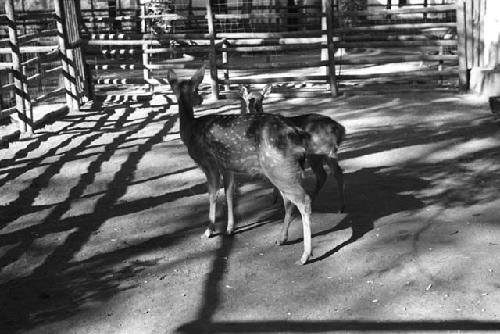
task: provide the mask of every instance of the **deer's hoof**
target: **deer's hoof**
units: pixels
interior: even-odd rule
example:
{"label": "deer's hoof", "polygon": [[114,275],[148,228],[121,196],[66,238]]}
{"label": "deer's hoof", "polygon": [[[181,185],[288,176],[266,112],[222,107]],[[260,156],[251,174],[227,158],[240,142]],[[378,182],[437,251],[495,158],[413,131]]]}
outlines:
{"label": "deer's hoof", "polygon": [[207,228],[204,233],[204,237],[209,238],[211,238],[213,236],[214,232],[211,228]]}
{"label": "deer's hoof", "polygon": [[228,229],[227,231],[226,229],[226,234],[227,236],[231,236],[234,235],[234,229]]}
{"label": "deer's hoof", "polygon": [[305,265],[308,261],[310,258],[312,254],[310,254],[304,253],[301,258],[299,264],[301,265]]}
{"label": "deer's hoof", "polygon": [[276,245],[281,246],[286,244],[287,242],[287,238],[284,238],[280,239],[276,241]]}
{"label": "deer's hoof", "polygon": [[345,205],[342,205],[339,210],[339,213],[345,213],[346,212],[346,208]]}

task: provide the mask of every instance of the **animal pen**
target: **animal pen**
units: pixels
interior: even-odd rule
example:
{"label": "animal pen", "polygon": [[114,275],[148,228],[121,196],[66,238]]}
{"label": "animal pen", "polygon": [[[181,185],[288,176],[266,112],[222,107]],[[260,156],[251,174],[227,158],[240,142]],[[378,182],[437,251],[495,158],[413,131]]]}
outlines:
{"label": "animal pen", "polygon": [[273,94],[285,97],[337,96],[341,92],[384,91],[430,89],[468,89],[468,71],[482,59],[479,43],[482,31],[479,19],[484,13],[483,0],[410,1],[394,3],[395,1],[367,1],[364,6],[354,7],[347,1],[324,0],[300,3],[271,0],[206,1],[178,0],[146,0],[136,1],[114,0],[56,0],[48,2],[46,9],[28,10],[14,6],[14,0],[5,0],[5,10],[0,17],[1,118],[13,117],[19,121],[21,132],[33,132],[33,109],[42,104],[62,102],[61,107],[76,111],[85,101],[105,99],[124,101],[150,98],[156,94],[171,94],[165,75],[168,69],[195,68],[206,62],[210,75],[210,93],[214,99],[230,98],[240,85],[254,85],[273,84]]}

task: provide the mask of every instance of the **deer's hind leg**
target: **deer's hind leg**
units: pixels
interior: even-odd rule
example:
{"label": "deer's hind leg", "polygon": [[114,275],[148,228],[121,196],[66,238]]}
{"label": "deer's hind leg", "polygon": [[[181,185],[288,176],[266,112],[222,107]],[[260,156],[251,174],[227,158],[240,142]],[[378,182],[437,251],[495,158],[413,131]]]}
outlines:
{"label": "deer's hind leg", "polygon": [[[283,196],[282,195],[284,205],[285,213],[285,215],[281,232],[280,237],[277,241],[277,245],[284,245],[288,240],[288,233],[290,222],[291,222],[294,205],[289,199]],[[277,188],[275,188],[278,192]]]}
{"label": "deer's hind leg", "polygon": [[343,172],[341,168],[338,163],[338,161],[334,159],[329,158],[328,157],[327,162],[336,180],[339,194],[339,212],[343,213],[344,211],[345,213],[345,198],[344,191],[345,189]]}
{"label": "deer's hind leg", "polygon": [[327,177],[327,174],[324,168],[324,162],[325,158],[323,156],[317,155],[309,155],[308,157],[309,163],[313,172],[314,172],[316,180],[316,185],[314,191],[312,195],[313,200],[316,198],[319,192],[324,185],[326,181]]}
{"label": "deer's hind leg", "polygon": [[[311,210],[311,201],[309,196],[301,185],[300,168],[297,162],[287,160],[280,164],[264,168],[266,174],[269,179],[279,190],[284,198],[285,210],[285,216],[283,228],[281,234],[282,239],[288,236],[288,228],[290,221],[293,205],[289,204],[290,202],[296,205],[302,217],[304,250],[300,260],[300,264],[305,264],[312,255],[310,220]],[[275,167],[280,165],[280,168]]]}

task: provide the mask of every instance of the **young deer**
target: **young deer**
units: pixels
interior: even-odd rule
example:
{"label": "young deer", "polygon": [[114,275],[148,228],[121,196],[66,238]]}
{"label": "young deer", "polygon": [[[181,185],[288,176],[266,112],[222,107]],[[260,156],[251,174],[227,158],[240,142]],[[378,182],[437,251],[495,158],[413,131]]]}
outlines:
{"label": "young deer", "polygon": [[301,184],[299,160],[305,153],[305,142],[308,134],[290,125],[284,117],[262,113],[242,115],[209,115],[195,118],[193,106],[201,104],[201,98],[198,92],[198,87],[204,77],[205,69],[203,65],[189,80],[179,80],[172,70],[168,71],[167,78],[177,98],[180,122],[180,135],[191,157],[205,173],[207,179],[209,196],[209,225],[204,234],[209,238],[215,231],[216,197],[222,175],[227,203],[227,233],[232,234],[234,227],[233,198],[234,194],[234,173],[241,173],[265,176],[281,192],[285,207],[285,217],[281,236],[277,243],[282,244],[287,241],[288,231],[293,205],[297,206],[302,216],[304,249],[300,262],[304,265],[312,254],[310,222],[311,208],[310,199]]}
{"label": "young deer", "polygon": [[[343,173],[338,163],[338,148],[345,137],[345,128],[339,123],[329,117],[317,114],[311,113],[297,116],[287,117],[287,120],[294,126],[304,130],[310,135],[306,143],[306,159],[314,172],[316,179],[316,185],[312,197],[315,198],[324,184],[327,178],[327,174],[324,168],[324,163],[328,164],[337,182],[340,201],[340,212],[345,212],[344,186]],[[240,91],[242,108],[242,113],[263,113],[263,100],[271,92],[271,86],[267,84],[261,92],[253,92],[249,93],[247,87],[242,87]],[[274,196],[276,202],[278,193],[275,188]]]}

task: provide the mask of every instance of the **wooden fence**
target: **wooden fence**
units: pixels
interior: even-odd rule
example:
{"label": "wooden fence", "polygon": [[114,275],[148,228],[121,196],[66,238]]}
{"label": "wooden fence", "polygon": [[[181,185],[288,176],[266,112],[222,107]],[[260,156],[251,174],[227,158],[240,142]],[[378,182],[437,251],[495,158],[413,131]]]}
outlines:
{"label": "wooden fence", "polygon": [[[9,37],[0,39],[0,55],[3,60],[0,64],[0,70],[4,79],[0,83],[0,119],[10,116],[19,122],[20,133],[33,133],[34,122],[33,107],[46,102],[59,96],[66,96],[66,106],[73,110],[78,110],[83,97],[88,95],[89,89],[85,84],[84,69],[84,62],[81,54],[78,24],[72,24],[76,17],[76,9],[72,0],[54,0],[55,11],[49,14],[45,12],[23,13],[15,13],[14,0],[6,0],[5,5],[5,14],[0,15],[0,26],[6,27]],[[64,87],[59,87],[60,76],[64,83]],[[22,20],[22,24],[18,24],[18,18]]]}
{"label": "wooden fence", "polygon": [[[178,12],[153,16],[147,14],[144,8],[122,9],[112,18],[106,16],[106,11],[85,14],[86,52],[94,74],[94,84],[107,91],[122,85],[144,85],[150,93],[157,87],[166,85],[165,70],[169,68],[195,68],[205,61],[209,64],[212,93],[216,98],[240,85],[276,84],[275,92],[285,95],[311,96],[326,95],[337,96],[338,90],[367,89],[382,85],[402,87],[412,90],[416,87],[457,86],[459,79],[462,89],[467,86],[466,43],[465,22],[455,18],[470,17],[460,2],[435,5],[425,2],[421,5],[396,8],[385,6],[358,11],[341,12],[335,1],[323,0],[321,6],[296,7],[292,13],[287,6],[253,6],[250,11],[243,2],[238,6],[229,4],[221,14],[208,0],[205,8],[184,8]],[[406,62],[408,70],[365,72],[352,70],[364,66],[394,65],[402,67]],[[150,21],[156,17],[164,17],[175,29],[162,33],[152,31]],[[378,49],[380,53],[363,57],[349,52],[356,49]],[[126,29],[116,30],[115,21],[134,23]],[[293,83],[302,89],[288,90],[285,83]],[[126,76],[113,77],[113,71],[122,70]],[[188,27],[187,22],[195,22]]]}
{"label": "wooden fence", "polygon": [[[28,13],[16,15],[7,12],[1,23],[9,28],[9,38],[2,41],[0,53],[12,55],[11,60],[0,63],[2,71],[11,75],[13,80],[2,87],[2,94],[16,93],[16,106],[2,111],[3,116],[16,112],[20,113],[26,131],[30,131],[30,107],[48,97],[64,92],[69,107],[77,111],[83,98],[91,98],[94,92],[99,96],[123,95],[123,89],[133,90],[140,95],[150,96],[156,92],[164,93],[170,89],[164,75],[167,69],[196,68],[206,62],[209,66],[209,80],[212,94],[215,98],[229,94],[240,85],[276,84],[275,93],[285,96],[336,96],[340,91],[360,89],[368,90],[385,85],[390,88],[438,87],[447,84],[466,89],[468,82],[467,74],[474,62],[476,42],[469,37],[479,35],[479,25],[474,17],[477,0],[459,0],[438,5],[432,5],[426,1],[421,5],[394,8],[388,5],[353,11],[341,11],[336,1],[323,0],[320,6],[289,7],[276,5],[248,7],[243,0],[238,7],[230,4],[222,11],[207,0],[205,7],[178,6],[174,12],[156,14],[148,12],[146,0],[134,8],[78,8],[77,2],[66,0],[54,0],[54,12],[37,12],[38,20]],[[43,71],[35,76],[23,75],[23,67],[36,66],[55,59],[61,64],[50,71],[63,73],[64,88],[32,98],[26,88],[44,76]],[[45,32],[19,34],[31,24],[50,26],[52,21],[57,23]],[[27,45],[43,36],[53,38],[54,43],[50,45]],[[167,23],[168,29],[157,29],[154,24],[159,20]],[[36,56],[23,62],[20,55],[33,52]],[[16,24],[17,17],[24,19],[22,27]],[[410,64],[407,70],[387,70],[402,67]],[[377,49],[376,53],[352,51]],[[362,70],[374,67],[376,71]]]}

